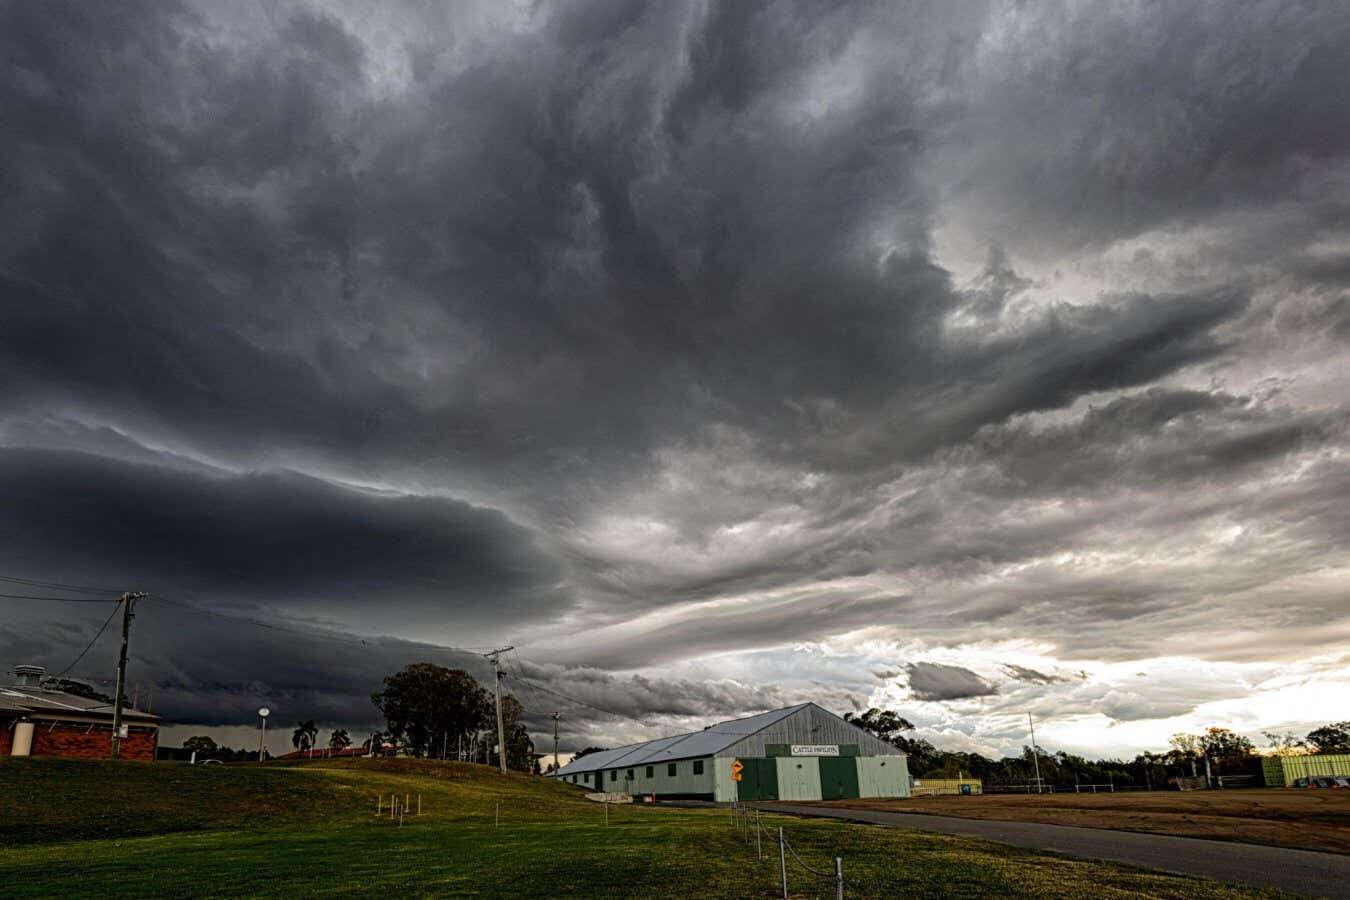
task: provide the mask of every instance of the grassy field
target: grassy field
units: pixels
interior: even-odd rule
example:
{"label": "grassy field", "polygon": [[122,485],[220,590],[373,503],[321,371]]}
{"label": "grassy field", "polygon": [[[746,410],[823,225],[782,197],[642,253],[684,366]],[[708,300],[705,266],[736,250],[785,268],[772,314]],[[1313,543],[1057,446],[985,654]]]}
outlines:
{"label": "grassy field", "polygon": [[1084,794],[941,796],[891,800],[831,801],[827,805],[1014,821],[1026,821],[1167,834],[1344,853],[1350,853],[1350,791],[1275,789],[1241,789],[1222,791],[1170,792],[1133,792]]}
{"label": "grassy field", "polygon": [[[631,807],[602,807],[584,800],[571,787],[522,776],[501,776],[484,767],[395,760],[361,760],[293,765],[206,767],[41,760],[2,760],[0,764],[0,874],[8,896],[330,896],[358,894],[526,896],[771,897],[778,891],[778,863],[767,847],[763,862],[731,826],[727,811]],[[1034,853],[960,838],[818,820],[765,817],[768,828],[784,825],[805,861],[822,870],[842,855],[849,897],[938,896],[967,897],[1271,897],[1198,880]],[[424,814],[398,824],[375,814],[377,793],[421,794]],[[789,863],[793,897],[833,897],[833,886]]]}

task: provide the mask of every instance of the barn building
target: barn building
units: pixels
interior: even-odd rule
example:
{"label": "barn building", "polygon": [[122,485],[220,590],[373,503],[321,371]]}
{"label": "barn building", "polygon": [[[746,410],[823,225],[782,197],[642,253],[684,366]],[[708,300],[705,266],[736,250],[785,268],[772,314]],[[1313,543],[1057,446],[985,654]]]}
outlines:
{"label": "barn building", "polygon": [[[45,671],[41,666],[17,666],[15,684],[0,684],[0,755],[106,758],[111,754],[113,707],[109,701],[81,696],[43,686]],[[158,742],[159,718],[141,710],[124,706],[122,720],[126,733],[121,745],[120,755],[122,759],[154,761]]]}
{"label": "barn building", "polygon": [[670,799],[696,799],[722,802],[760,800],[805,800],[910,796],[910,781],[906,756],[900,750],[811,702],[745,718],[719,723],[699,731],[598,752],[572,760],[554,776],[589,790]]}

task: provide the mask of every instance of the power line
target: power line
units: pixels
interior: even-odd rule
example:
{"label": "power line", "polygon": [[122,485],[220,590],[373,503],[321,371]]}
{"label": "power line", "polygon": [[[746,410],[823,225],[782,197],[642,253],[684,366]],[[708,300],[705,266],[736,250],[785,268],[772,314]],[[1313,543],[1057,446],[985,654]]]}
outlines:
{"label": "power line", "polygon": [[63,677],[80,662],[101,636],[116,615],[120,608],[123,601],[119,600],[112,611],[108,618],[85,648],[80,653],[71,664],[70,664],[55,677]]}
{"label": "power line", "polygon": [[[542,707],[546,704],[541,703],[538,693],[531,688],[523,679],[523,674],[521,674],[516,678],[510,670],[506,670],[506,675],[515,677],[520,684],[529,694],[528,700],[532,706]],[[511,652],[515,656],[517,673],[523,673],[524,666],[518,652],[513,648]],[[518,701],[526,698],[517,698]]]}
{"label": "power line", "polygon": [[69,591],[97,594],[111,594],[119,597],[122,591],[109,588],[103,588],[81,585],[73,585],[65,583],[0,575],[0,581],[22,584],[38,587],[50,588]]}
{"label": "power line", "polygon": [[109,601],[105,599],[63,597],[55,596],[43,596],[19,594],[0,593],[0,598],[57,602],[92,603],[105,603]]}

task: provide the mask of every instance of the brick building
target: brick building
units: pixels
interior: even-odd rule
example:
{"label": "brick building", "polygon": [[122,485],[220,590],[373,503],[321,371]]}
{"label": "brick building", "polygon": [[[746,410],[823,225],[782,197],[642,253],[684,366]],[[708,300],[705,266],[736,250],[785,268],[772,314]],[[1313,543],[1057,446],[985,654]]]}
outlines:
{"label": "brick building", "polygon": [[[108,758],[111,753],[113,705],[105,700],[86,697],[42,686],[46,670],[38,666],[18,666],[14,685],[0,685],[0,756],[48,756],[86,758]],[[127,732],[120,749],[122,759],[154,761],[158,742],[159,718],[142,710],[123,707],[123,724]]]}

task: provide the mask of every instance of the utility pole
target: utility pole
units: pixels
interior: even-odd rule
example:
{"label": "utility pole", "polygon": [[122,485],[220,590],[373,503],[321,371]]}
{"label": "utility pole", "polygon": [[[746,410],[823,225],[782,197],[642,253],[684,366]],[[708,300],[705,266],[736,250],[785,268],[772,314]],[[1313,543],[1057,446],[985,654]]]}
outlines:
{"label": "utility pole", "polygon": [[558,763],[559,756],[558,751],[558,737],[560,712],[556,711],[551,715],[554,721],[554,772],[555,778],[560,767]]}
{"label": "utility pole", "polygon": [[495,673],[495,690],[497,727],[500,771],[505,774],[507,770],[506,759],[506,747],[502,706],[502,693],[501,689],[502,673],[499,657],[501,653],[514,649],[512,645],[489,652],[484,655],[492,661]]}
{"label": "utility pole", "polygon": [[1037,784],[1037,793],[1042,793],[1041,777],[1039,771],[1038,751],[1034,731],[1034,722],[1032,718],[1032,714],[1028,711],[1028,718],[1031,735],[1031,740],[1033,756],[1033,761],[1035,768],[1035,776]]}
{"label": "utility pole", "polygon": [[119,600],[123,605],[122,637],[117,667],[116,688],[115,693],[113,731],[111,745],[111,759],[119,759],[121,746],[122,710],[125,698],[126,670],[130,626],[133,616],[133,605],[135,600],[142,598],[146,595],[140,592],[125,592]]}

